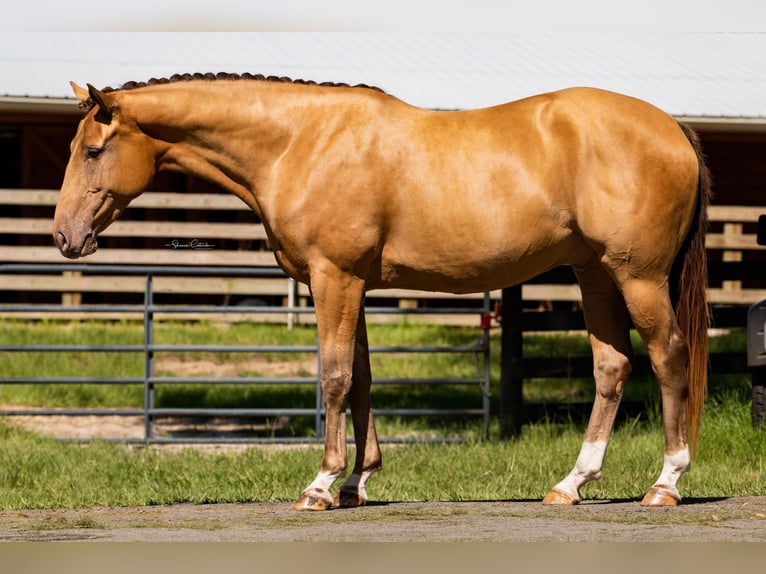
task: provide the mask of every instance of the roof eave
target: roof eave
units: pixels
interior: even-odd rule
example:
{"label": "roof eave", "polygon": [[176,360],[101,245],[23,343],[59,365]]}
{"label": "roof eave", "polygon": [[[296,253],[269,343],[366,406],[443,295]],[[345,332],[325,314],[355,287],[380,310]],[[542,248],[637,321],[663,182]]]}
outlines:
{"label": "roof eave", "polygon": [[675,118],[679,121],[689,126],[696,131],[704,132],[766,133],[766,117],[723,117],[701,116],[690,116],[676,115]]}
{"label": "roof eave", "polygon": [[15,113],[40,113],[81,114],[82,112],[78,106],[78,100],[70,98],[30,97],[22,96],[0,96],[0,112]]}

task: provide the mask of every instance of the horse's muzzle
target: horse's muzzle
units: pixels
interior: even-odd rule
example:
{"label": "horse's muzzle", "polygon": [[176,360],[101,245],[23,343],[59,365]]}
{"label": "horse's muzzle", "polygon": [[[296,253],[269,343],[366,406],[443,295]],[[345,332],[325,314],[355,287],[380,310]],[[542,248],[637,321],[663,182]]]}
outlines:
{"label": "horse's muzzle", "polygon": [[62,255],[70,259],[75,259],[92,254],[97,250],[97,243],[95,234],[91,231],[84,234],[79,240],[75,238],[79,235],[63,229],[54,230],[53,237],[55,243]]}

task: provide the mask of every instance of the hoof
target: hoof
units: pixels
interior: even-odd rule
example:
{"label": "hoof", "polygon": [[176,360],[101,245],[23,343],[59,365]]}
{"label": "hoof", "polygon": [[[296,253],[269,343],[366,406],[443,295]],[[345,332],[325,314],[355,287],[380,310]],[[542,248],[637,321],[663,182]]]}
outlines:
{"label": "hoof", "polygon": [[676,492],[667,488],[654,486],[650,489],[641,502],[641,506],[654,507],[658,507],[677,506],[681,499],[680,495]]}
{"label": "hoof", "polygon": [[574,498],[568,494],[560,490],[553,488],[542,501],[543,505],[576,505],[581,501],[577,498]]}
{"label": "hoof", "polygon": [[340,508],[352,508],[364,506],[367,502],[366,498],[359,495],[359,493],[355,491],[349,491],[339,490],[335,495],[333,499],[333,506]]}
{"label": "hoof", "polygon": [[299,499],[291,506],[291,510],[302,511],[321,511],[328,510],[331,506],[333,500],[315,493],[303,493]]}

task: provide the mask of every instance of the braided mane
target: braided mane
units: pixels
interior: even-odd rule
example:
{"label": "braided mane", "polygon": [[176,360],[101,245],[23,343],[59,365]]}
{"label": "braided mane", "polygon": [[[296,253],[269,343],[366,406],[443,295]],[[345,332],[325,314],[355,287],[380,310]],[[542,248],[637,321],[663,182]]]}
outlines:
{"label": "braided mane", "polygon": [[[102,92],[112,92],[122,90],[130,90],[155,85],[188,81],[247,80],[288,83],[319,86],[365,88],[383,92],[380,88],[363,84],[350,85],[345,83],[327,82],[319,83],[315,81],[276,76],[265,76],[261,74],[245,73],[241,74],[221,72],[217,73],[196,73],[174,74],[168,78],[152,78],[144,82],[129,81],[117,88],[105,87]],[[93,105],[93,99],[89,98],[85,101],[80,103],[81,108],[90,109]]]}

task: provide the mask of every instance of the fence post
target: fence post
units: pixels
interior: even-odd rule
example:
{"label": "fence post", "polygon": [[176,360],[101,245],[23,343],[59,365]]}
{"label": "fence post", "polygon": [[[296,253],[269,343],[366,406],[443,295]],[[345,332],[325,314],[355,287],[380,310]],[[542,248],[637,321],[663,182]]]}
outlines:
{"label": "fence post", "polygon": [[499,413],[500,432],[501,438],[515,437],[520,433],[523,413],[523,364],[522,287],[518,285],[502,289],[501,324],[501,365]]}
{"label": "fence post", "polygon": [[153,438],[153,425],[152,416],[150,411],[154,408],[154,388],[152,380],[153,376],[154,357],[153,350],[153,312],[151,308],[153,304],[153,276],[150,271],[147,275],[144,304],[144,418],[144,434],[147,441]]}
{"label": "fence post", "polygon": [[[724,235],[734,238],[741,238],[743,233],[743,223],[724,223]],[[726,280],[722,282],[722,289],[727,292],[734,292],[742,290],[742,280]],[[742,251],[726,250],[722,254],[722,260],[726,262],[732,261],[741,262],[742,260]]]}
{"label": "fence post", "polygon": [[[74,306],[82,304],[82,293],[76,292],[62,292],[62,299],[61,303],[65,306]],[[64,271],[62,274],[63,277],[82,277],[82,272],[78,271]]]}

